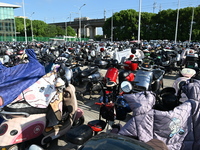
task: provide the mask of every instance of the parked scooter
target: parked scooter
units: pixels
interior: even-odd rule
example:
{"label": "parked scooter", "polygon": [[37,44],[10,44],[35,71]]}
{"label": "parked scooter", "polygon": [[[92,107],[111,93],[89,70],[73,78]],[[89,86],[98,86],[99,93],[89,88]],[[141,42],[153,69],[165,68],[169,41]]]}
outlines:
{"label": "parked scooter", "polygon": [[135,76],[133,72],[124,70],[120,71],[121,66],[128,66],[124,64],[119,64],[117,60],[114,59],[109,61],[109,66],[110,66],[107,70],[102,82],[101,83],[103,91],[103,95],[100,99],[100,102],[105,102],[103,103],[111,102],[115,102],[119,91],[118,88],[121,82],[125,80],[129,81],[133,81]]}
{"label": "parked scooter", "polygon": [[132,54],[128,57],[130,58],[128,58],[124,61],[124,65],[125,64],[127,65],[123,67],[125,68],[123,69],[128,70],[135,72],[137,71],[138,68],[139,70],[139,65],[142,63],[144,58],[145,58],[145,54],[144,51],[140,50],[141,49],[131,48],[131,52]]}
{"label": "parked scooter", "polygon": [[[157,99],[158,95],[151,91],[144,91],[130,94],[126,94],[124,97],[130,106],[133,113],[132,117],[120,130],[118,134],[135,138],[137,138],[142,141],[145,142],[153,138],[159,139],[163,141],[167,145],[168,149],[182,149],[187,150],[198,149],[199,145],[199,138],[192,135],[199,130],[198,128],[199,122],[197,121],[199,117],[199,101],[200,81],[195,79],[189,78],[194,75],[194,71],[187,68],[184,72],[187,77],[186,81],[180,80],[177,82],[178,90],[177,92],[174,87],[167,87],[161,90],[159,94],[160,99]],[[131,90],[131,84],[125,84],[124,82],[122,88],[126,91]],[[180,95],[183,91],[187,97],[186,101],[180,101]],[[192,72],[186,72],[190,70]]]}
{"label": "parked scooter", "polygon": [[[73,147],[70,149],[77,150],[91,150],[108,149],[112,149],[114,148],[122,150],[144,150],[155,150],[157,149],[168,150],[168,149],[165,144],[161,140],[155,139],[153,139],[145,143],[146,142],[142,142],[133,138],[112,133],[104,133],[106,132],[93,136],[93,137],[78,147]],[[30,146],[28,150],[44,150],[43,148],[33,144],[33,145]]]}
{"label": "parked scooter", "polygon": [[164,67],[165,72],[170,74],[171,73],[173,72],[171,71],[179,71],[179,67],[178,64],[180,60],[180,55],[176,50],[164,49],[160,49],[162,50],[158,50],[157,53],[156,51],[157,57],[155,60],[156,64]]}
{"label": "parked scooter", "polygon": [[[20,82],[25,81],[29,86],[26,88],[18,87],[18,89],[23,89],[17,98],[7,102],[6,98],[4,102],[5,103],[1,103],[0,115],[1,115],[2,121],[0,125],[0,148],[9,150],[14,149],[24,150],[32,144],[35,143],[44,146],[48,145],[48,143],[57,138],[63,135],[70,129],[73,127],[81,125],[84,123],[84,119],[83,112],[78,106],[74,87],[72,84],[68,84],[67,79],[65,75],[65,68],[62,64],[59,68],[54,68],[52,71],[36,80],[34,83],[30,84],[31,81],[36,78],[35,73],[30,75],[25,79]],[[36,57],[30,57],[35,54],[33,52],[28,56],[35,62],[33,66],[37,65]],[[15,68],[9,68],[9,70],[13,70],[12,74],[17,71],[15,69],[18,66],[14,66]],[[19,69],[23,69],[24,64],[20,64]],[[22,80],[19,76],[18,81]],[[38,70],[38,67],[34,68]],[[14,80],[9,82],[15,82]],[[33,72],[35,70],[30,70]],[[19,74],[16,74],[15,76],[15,77]],[[45,73],[44,68],[43,71]]]}
{"label": "parked scooter", "polygon": [[88,98],[90,99],[92,98],[92,94],[95,92],[99,92],[101,91],[101,87],[99,83],[99,80],[101,80],[102,76],[100,72],[99,73],[99,68],[96,66],[94,66],[88,67],[82,70],[80,67],[80,65],[76,65],[76,63],[73,67],[71,66],[73,74],[72,83],[75,87],[76,89],[76,93],[81,99],[87,94],[89,94],[90,97]]}
{"label": "parked scooter", "polygon": [[[136,92],[147,91],[152,91],[158,94],[163,87],[163,79],[165,72],[165,71],[161,69],[159,69],[163,67],[156,65],[154,65],[143,63],[141,67],[137,71],[135,75],[135,77],[134,81],[129,83],[132,87],[134,92],[138,93]],[[123,82],[122,85],[120,86],[123,86]],[[128,93],[128,92],[129,91],[125,92]]]}
{"label": "parked scooter", "polygon": [[83,58],[75,55],[66,53],[63,53],[57,57],[55,57],[53,62],[49,63],[49,61],[48,60],[48,65],[46,68],[48,67],[49,68],[45,70],[52,70],[52,66],[56,65],[57,63],[58,65],[61,63],[65,65],[66,66],[65,73],[69,83],[70,83],[74,86],[75,86],[77,98],[80,100],[83,99],[84,96],[88,94],[90,96],[89,99],[93,98],[92,97],[93,92],[99,92],[101,89],[100,85],[98,84],[98,80],[102,79],[101,78],[101,75],[97,66],[92,66],[92,65],[85,68],[84,69],[82,68],[85,63]]}
{"label": "parked scooter", "polygon": [[183,64],[182,65],[186,68],[191,68],[195,70],[198,75],[199,71],[199,55],[197,51],[193,49],[185,49],[182,53],[183,60]]}
{"label": "parked scooter", "polygon": [[196,71],[194,69],[190,68],[183,68],[180,73],[181,75],[181,77],[179,77],[174,81],[173,86],[174,87],[176,91],[176,95],[180,94],[178,95],[180,95],[180,101],[183,102],[187,100],[188,100],[188,98],[185,94],[185,93],[181,91],[181,93],[177,93],[181,90],[182,85],[186,84],[184,83],[188,83],[192,82],[193,79],[196,79]]}

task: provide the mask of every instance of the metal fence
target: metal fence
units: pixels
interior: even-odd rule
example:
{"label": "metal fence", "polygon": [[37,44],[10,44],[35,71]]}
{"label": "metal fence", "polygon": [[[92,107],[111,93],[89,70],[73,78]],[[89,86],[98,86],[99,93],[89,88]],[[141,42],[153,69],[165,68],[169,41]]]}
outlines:
{"label": "metal fence", "polygon": [[[9,42],[17,41],[21,42],[26,41],[25,38],[26,37],[21,37],[17,36],[16,39],[14,37],[10,36],[0,36],[0,41],[4,41]],[[50,38],[57,38],[57,39],[60,37],[34,37],[34,41],[38,41],[45,42],[49,41]],[[65,38],[65,41],[80,41],[80,39],[78,38]],[[33,37],[27,37],[27,41],[33,41],[32,38]],[[87,41],[90,39],[86,38],[81,38],[81,41]],[[64,39],[62,38],[61,38],[59,39]]]}

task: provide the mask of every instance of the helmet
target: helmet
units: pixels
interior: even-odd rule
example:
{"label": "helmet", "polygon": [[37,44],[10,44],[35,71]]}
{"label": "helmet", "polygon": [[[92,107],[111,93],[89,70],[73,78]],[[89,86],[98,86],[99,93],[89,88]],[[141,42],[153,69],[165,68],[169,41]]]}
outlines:
{"label": "helmet", "polygon": [[100,48],[100,50],[102,53],[105,49],[104,48]]}
{"label": "helmet", "polygon": [[76,50],[73,48],[68,48],[68,51],[72,53]]}
{"label": "helmet", "polygon": [[132,58],[130,59],[134,58],[134,55],[130,55],[129,58]]}
{"label": "helmet", "polygon": [[17,54],[20,55],[24,54],[24,50],[19,50],[18,49]]}

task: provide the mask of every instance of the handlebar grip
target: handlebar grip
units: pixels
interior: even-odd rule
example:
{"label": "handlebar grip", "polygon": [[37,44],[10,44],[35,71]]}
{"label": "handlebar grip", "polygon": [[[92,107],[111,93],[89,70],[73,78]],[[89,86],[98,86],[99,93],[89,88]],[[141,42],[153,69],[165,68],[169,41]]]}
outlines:
{"label": "handlebar grip", "polygon": [[112,107],[110,108],[114,107],[114,103],[109,103],[107,104],[95,102],[96,105],[101,105],[99,106],[105,105],[107,107]]}
{"label": "handlebar grip", "polygon": [[102,103],[95,102],[95,105],[100,105],[100,106],[104,104]]}

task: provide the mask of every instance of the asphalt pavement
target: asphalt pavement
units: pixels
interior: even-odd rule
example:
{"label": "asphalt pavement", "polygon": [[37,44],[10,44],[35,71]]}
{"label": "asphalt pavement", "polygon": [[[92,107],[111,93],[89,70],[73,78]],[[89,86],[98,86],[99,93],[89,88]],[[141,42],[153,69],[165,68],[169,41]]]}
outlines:
{"label": "asphalt pavement", "polygon": [[[78,104],[80,108],[84,111],[85,123],[86,125],[87,123],[88,122],[99,118],[99,106],[94,104],[96,103],[94,102],[98,102],[98,100],[101,95],[97,94],[92,96],[92,99],[87,99],[90,97],[86,95],[83,100],[78,100]],[[67,141],[65,137],[66,136],[62,136],[62,137],[51,142],[49,147],[48,150],[67,150],[73,147],[74,145],[68,142]],[[164,87],[170,87],[172,86],[174,81],[178,76],[176,72],[172,73],[174,74],[166,74],[164,78]],[[127,121],[130,119],[131,115],[128,115],[126,120],[125,121],[121,121],[120,124],[124,125],[126,122]],[[107,70],[103,69],[100,70],[100,71],[102,74],[104,76]]]}

